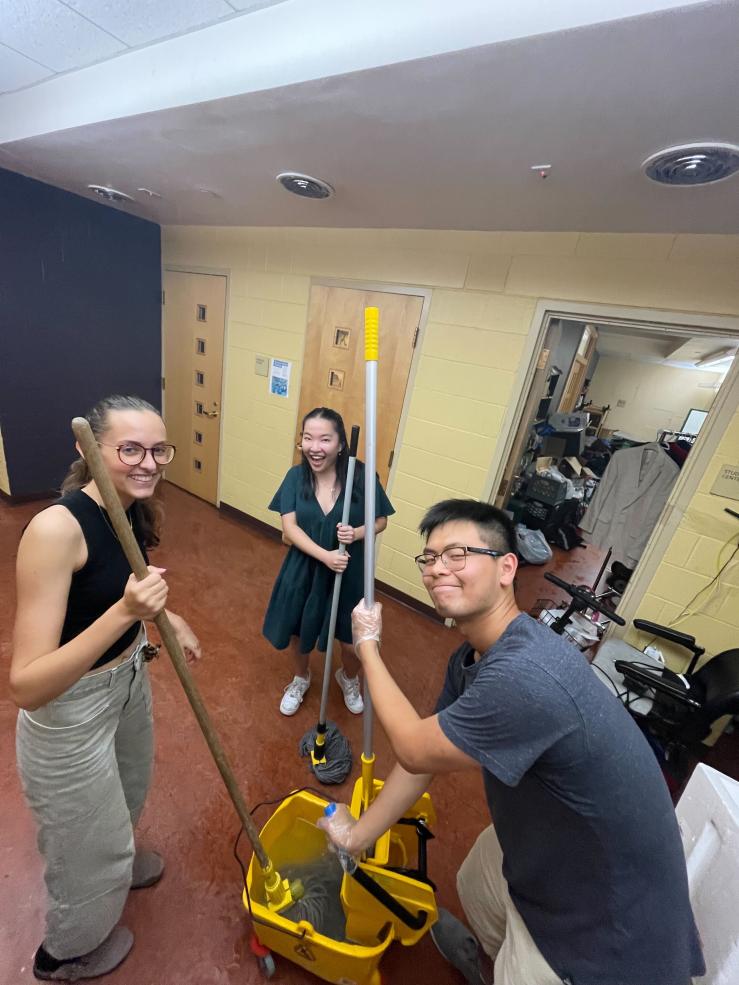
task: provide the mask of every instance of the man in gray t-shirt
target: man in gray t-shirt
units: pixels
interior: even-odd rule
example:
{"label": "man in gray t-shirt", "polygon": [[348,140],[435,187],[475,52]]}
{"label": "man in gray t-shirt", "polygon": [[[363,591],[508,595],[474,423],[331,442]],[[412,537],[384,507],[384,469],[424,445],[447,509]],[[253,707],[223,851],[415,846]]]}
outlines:
{"label": "man in gray t-shirt", "polygon": [[380,610],[355,609],[354,638],[378,715],[399,761],[379,796],[356,824],[342,811],[325,827],[336,843],[358,855],[412,805],[436,773],[481,767],[493,825],[482,833],[457,877],[460,898],[477,940],[445,913],[432,934],[442,950],[474,984],[484,981],[477,941],[495,965],[495,985],[686,985],[705,970],[689,898],[685,863],[674,811],[653,753],[619,701],[602,685],[578,650],[517,609],[513,587],[517,565],[511,521],[493,506],[469,500],[449,500],[432,507],[420,525],[427,546],[416,561],[438,613],[453,618],[468,641],[452,655],[435,715],[421,720],[392,679],[379,656]]}

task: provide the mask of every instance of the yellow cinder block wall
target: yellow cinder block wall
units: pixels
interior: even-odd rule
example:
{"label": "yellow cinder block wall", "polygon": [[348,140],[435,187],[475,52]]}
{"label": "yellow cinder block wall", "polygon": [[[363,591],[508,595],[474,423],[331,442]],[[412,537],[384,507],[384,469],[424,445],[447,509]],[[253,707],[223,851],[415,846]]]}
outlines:
{"label": "yellow cinder block wall", "polygon": [[[502,455],[504,415],[517,396],[514,388],[528,334],[539,328],[531,323],[540,298],[739,315],[739,236],[698,236],[388,230],[170,226],[163,229],[163,263],[187,268],[225,270],[231,274],[226,347],[221,501],[277,526],[279,519],[265,508],[292,460],[310,277],[427,287],[432,293],[428,323],[420,347],[405,428],[396,447],[396,467],[390,494],[397,511],[383,537],[378,559],[378,578],[420,600],[427,601],[411,558],[418,548],[417,524],[428,505],[447,496],[487,497],[489,476]],[[288,401],[268,395],[266,379],[253,373],[256,354],[293,360],[293,377]]]}
{"label": "yellow cinder block wall", "polygon": [[[730,560],[739,540],[739,521],[724,512],[725,506],[739,513],[739,502],[711,494],[710,490],[722,466],[739,463],[739,411],[737,411],[722,438],[718,448],[683,516],[660,565],[641,602],[638,616],[668,625],[694,636],[707,651],[705,659],[722,650],[739,646],[739,552]],[[686,651],[658,641],[669,663],[678,671],[686,664]],[[646,637],[632,629],[626,638],[642,646]],[[730,561],[718,583],[715,576],[726,561]]]}

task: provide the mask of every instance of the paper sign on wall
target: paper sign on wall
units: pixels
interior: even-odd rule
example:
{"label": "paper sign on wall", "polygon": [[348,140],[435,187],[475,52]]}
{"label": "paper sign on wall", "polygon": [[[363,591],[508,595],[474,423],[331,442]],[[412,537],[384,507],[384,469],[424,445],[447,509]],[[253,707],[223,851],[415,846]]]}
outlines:
{"label": "paper sign on wall", "polygon": [[291,372],[291,362],[289,361],[271,358],[270,362],[269,385],[269,392],[274,395],[285,398],[289,397],[289,387]]}
{"label": "paper sign on wall", "polygon": [[716,479],[710,491],[711,494],[735,500],[739,500],[739,465],[733,465],[727,464],[722,466]]}

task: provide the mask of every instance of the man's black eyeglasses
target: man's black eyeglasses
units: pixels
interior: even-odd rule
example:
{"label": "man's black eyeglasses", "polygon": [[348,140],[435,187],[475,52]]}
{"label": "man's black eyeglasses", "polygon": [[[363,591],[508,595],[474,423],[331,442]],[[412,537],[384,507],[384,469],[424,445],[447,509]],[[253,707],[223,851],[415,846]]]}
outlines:
{"label": "man's black eyeglasses", "polygon": [[440,558],[445,567],[450,571],[454,572],[462,570],[465,566],[468,553],[487,555],[495,558],[505,556],[508,552],[476,547],[453,545],[438,553],[430,551],[426,551],[415,557],[415,561],[422,574],[427,570],[431,570],[437,559]]}

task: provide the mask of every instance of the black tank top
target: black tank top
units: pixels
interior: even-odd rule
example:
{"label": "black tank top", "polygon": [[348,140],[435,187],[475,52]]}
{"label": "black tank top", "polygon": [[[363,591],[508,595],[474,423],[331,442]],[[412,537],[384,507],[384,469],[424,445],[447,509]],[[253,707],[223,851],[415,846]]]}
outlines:
{"label": "black tank top", "polygon": [[[88,557],[83,567],[72,575],[65,617],[59,645],[67,643],[86,629],[108,609],[122,597],[131,569],[106,513],[93,499],[80,489],[65,495],[54,503],[68,509],[79,523],[86,541]],[[141,624],[137,622],[100,656],[91,669],[97,668],[119,655],[136,639]],[[148,560],[138,519],[138,510],[135,503],[126,513],[148,565]]]}

